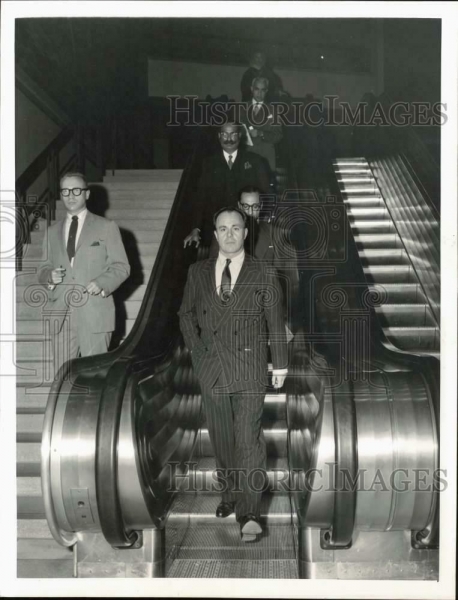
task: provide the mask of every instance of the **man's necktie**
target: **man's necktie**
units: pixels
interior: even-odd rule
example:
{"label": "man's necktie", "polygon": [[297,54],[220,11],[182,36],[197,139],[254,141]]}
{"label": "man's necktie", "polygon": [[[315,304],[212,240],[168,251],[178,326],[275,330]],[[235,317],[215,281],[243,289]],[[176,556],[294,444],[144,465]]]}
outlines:
{"label": "man's necktie", "polygon": [[75,255],[75,248],[76,238],[78,227],[78,216],[73,216],[69,231],[67,246],[67,253],[70,262]]}
{"label": "man's necktie", "polygon": [[256,103],[254,107],[254,115],[257,115],[261,107],[261,103]]}
{"label": "man's necktie", "polygon": [[228,160],[228,166],[230,170],[231,170],[233,166],[233,162],[232,155],[229,155]]}
{"label": "man's necktie", "polygon": [[231,262],[231,259],[226,259],[226,264],[222,274],[220,293],[221,300],[224,302],[228,301],[231,294],[231,275],[230,271],[229,266]]}

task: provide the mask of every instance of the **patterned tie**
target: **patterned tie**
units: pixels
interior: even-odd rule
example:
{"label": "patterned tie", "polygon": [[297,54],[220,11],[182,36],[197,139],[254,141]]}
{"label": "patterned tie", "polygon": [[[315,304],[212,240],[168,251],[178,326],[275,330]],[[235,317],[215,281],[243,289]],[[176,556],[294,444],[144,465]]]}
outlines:
{"label": "patterned tie", "polygon": [[70,263],[75,254],[75,246],[76,238],[78,227],[78,216],[73,216],[72,221],[70,227],[68,240],[67,245],[67,252]]}
{"label": "patterned tie", "polygon": [[233,162],[232,155],[229,155],[228,160],[228,166],[230,170],[231,170],[233,166]]}
{"label": "patterned tie", "polygon": [[261,107],[261,103],[256,103],[254,109],[254,115],[256,116],[258,113]]}
{"label": "patterned tie", "polygon": [[231,293],[231,275],[230,271],[229,266],[231,262],[231,259],[226,259],[226,265],[223,271],[222,275],[220,291],[220,297],[223,302],[227,302],[229,300]]}

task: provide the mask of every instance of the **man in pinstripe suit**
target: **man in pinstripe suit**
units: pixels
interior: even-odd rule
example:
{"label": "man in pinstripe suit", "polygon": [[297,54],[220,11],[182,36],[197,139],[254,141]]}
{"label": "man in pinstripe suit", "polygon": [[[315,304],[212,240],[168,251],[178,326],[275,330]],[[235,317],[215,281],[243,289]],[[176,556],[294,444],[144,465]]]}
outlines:
{"label": "man in pinstripe suit", "polygon": [[[261,491],[265,483],[266,449],[261,423],[267,379],[269,338],[273,370],[272,384],[276,388],[282,387],[287,371],[287,350],[281,288],[272,268],[245,254],[243,245],[247,234],[245,214],[239,208],[229,207],[219,210],[214,217],[214,229],[219,248],[218,257],[200,261],[190,267],[180,312],[180,325],[186,345],[191,350],[193,366],[200,383],[210,437],[215,454],[219,478],[224,490],[216,513],[216,517],[226,517],[235,510],[243,541],[254,541],[262,531],[259,521]],[[229,471],[238,470],[240,493],[230,490],[234,482]]]}

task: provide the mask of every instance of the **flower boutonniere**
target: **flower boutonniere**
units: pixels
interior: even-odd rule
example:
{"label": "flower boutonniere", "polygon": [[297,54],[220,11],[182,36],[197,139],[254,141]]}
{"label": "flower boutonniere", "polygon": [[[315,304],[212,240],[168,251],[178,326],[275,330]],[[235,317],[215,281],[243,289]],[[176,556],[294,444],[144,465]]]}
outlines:
{"label": "flower boutonniere", "polygon": [[245,171],[246,169],[250,169],[252,168],[252,164],[251,166],[250,162],[246,161],[248,162],[245,162],[244,167]]}

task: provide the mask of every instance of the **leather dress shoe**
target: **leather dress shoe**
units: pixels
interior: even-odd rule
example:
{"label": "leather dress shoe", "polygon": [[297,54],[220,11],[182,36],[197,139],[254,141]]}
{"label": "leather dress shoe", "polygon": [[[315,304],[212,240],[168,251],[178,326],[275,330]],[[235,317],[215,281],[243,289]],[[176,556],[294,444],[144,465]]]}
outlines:
{"label": "leather dress shoe", "polygon": [[262,528],[257,517],[253,514],[248,514],[243,517],[240,521],[240,525],[242,540],[244,542],[251,542],[256,541],[256,536],[262,533]]}
{"label": "leather dress shoe", "polygon": [[221,501],[223,502],[220,502],[216,510],[216,517],[219,518],[224,518],[228,516],[234,512],[235,502],[227,502]]}

